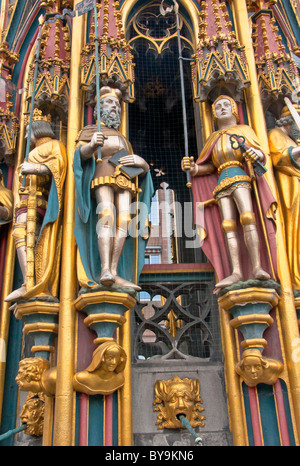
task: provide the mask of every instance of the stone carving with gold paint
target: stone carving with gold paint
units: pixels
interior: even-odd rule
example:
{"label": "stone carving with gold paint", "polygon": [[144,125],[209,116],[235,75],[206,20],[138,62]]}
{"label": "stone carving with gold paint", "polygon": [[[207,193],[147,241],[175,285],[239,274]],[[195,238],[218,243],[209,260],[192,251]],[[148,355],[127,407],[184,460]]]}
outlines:
{"label": "stone carving with gold paint", "polygon": [[236,371],[243,379],[248,386],[253,387],[260,383],[263,383],[271,385],[275,383],[283,369],[283,365],[281,362],[271,358],[264,358],[262,355],[260,350],[253,348],[249,348],[243,352],[241,361],[236,365]]}
{"label": "stone carving with gold paint", "polygon": [[86,370],[79,372],[75,374],[73,384],[76,391],[82,392],[90,395],[99,394],[103,394],[107,395],[113,393],[124,385],[124,377],[123,372],[125,368],[127,357],[123,347],[112,341],[107,341],[99,346],[94,352],[92,361]]}
{"label": "stone carving with gold paint", "polygon": [[159,429],[167,428],[172,429],[182,428],[182,425],[177,416],[183,414],[188,420],[191,426],[195,427],[199,426],[204,427],[205,423],[203,422],[205,418],[201,413],[205,409],[201,406],[203,401],[200,397],[200,384],[198,379],[190,379],[186,378],[182,379],[176,375],[172,380],[162,381],[164,380],[158,380],[155,384],[154,390],[155,392],[155,398],[153,403],[154,407],[154,411],[158,411],[156,424]]}
{"label": "stone carving with gold paint", "polygon": [[34,357],[32,358],[26,358],[20,361],[19,366],[19,370],[16,379],[18,385],[20,390],[25,391],[30,391],[34,393],[38,393],[41,392],[49,396],[55,394],[56,376],[56,368],[49,368],[49,363],[46,359],[38,357]]}
{"label": "stone carving with gold paint", "polygon": [[[256,199],[257,204],[263,203],[262,208],[264,215],[275,201],[263,176],[255,176],[253,165],[264,162],[264,154],[256,135],[250,126],[239,124],[239,117],[237,104],[232,98],[226,95],[220,95],[212,105],[213,119],[218,128],[207,140],[196,163],[192,158],[184,157],[181,168],[185,171],[189,170],[192,180],[192,187],[195,204],[207,204],[210,199],[216,201],[209,204],[204,213],[205,225],[205,237],[203,245],[203,250],[216,271],[219,281],[216,285],[217,290],[247,279],[269,280],[270,274],[264,269],[268,266],[272,271],[272,262],[270,257],[263,253],[267,234],[259,234],[257,217],[252,196],[252,182],[259,183],[260,199]],[[242,261],[240,240],[244,241],[249,259]],[[235,147],[232,142],[232,137],[237,135],[244,143],[244,147]],[[196,224],[199,216],[196,208],[195,214]],[[260,222],[265,227],[265,219]],[[238,215],[241,222],[236,222]],[[263,258],[265,266],[261,266]],[[239,223],[243,226],[241,232]],[[204,228],[203,224],[198,226]],[[227,250],[228,255],[224,254]]]}
{"label": "stone carving with gold paint", "polygon": [[28,425],[24,432],[25,434],[33,436],[40,436],[43,434],[44,418],[45,402],[45,398],[43,393],[34,393],[30,392],[26,397],[26,401],[22,408],[20,416],[22,423]]}
{"label": "stone carving with gold paint", "polygon": [[[284,221],[286,249],[288,257],[293,288],[299,290],[300,288],[300,229],[299,225],[300,207],[300,187],[299,183],[300,179],[300,130],[297,126],[290,112],[289,108],[286,105],[281,112],[280,118],[276,123],[276,127],[269,132],[268,137],[270,152],[279,194],[281,207]],[[296,112],[300,115],[300,105],[294,105]]]}
{"label": "stone carving with gold paint", "polygon": [[[28,160],[24,162],[18,167],[17,174],[18,193],[15,200],[14,215],[14,227],[13,236],[15,240],[18,258],[24,281],[23,285],[6,297],[5,301],[17,301],[21,299],[28,299],[34,297],[46,297],[56,298],[58,294],[60,257],[62,229],[63,189],[67,165],[66,151],[64,146],[56,139],[49,122],[39,109],[34,109],[30,140],[32,149],[29,153]],[[29,137],[27,125],[26,139]],[[25,186],[22,184],[25,176]]]}
{"label": "stone carving with gold paint", "polygon": [[[140,289],[132,280],[130,264],[132,264],[132,244],[126,240],[128,235],[128,229],[131,219],[130,205],[139,193],[139,201],[149,206],[153,194],[152,187],[152,182],[147,162],[138,155],[134,155],[130,143],[118,130],[121,120],[121,102],[126,101],[128,92],[126,86],[117,80],[112,80],[106,85],[102,85],[100,92],[100,100],[101,132],[98,132],[97,125],[90,125],[83,128],[79,135],[73,163],[76,190],[75,231],[75,236],[78,247],[78,276],[79,282],[82,287],[92,288],[100,285],[109,286],[113,285]],[[137,176],[130,177],[121,169],[126,167],[136,168],[139,175],[140,187],[137,186]],[[123,154],[116,165],[110,162],[111,157],[124,149]],[[101,148],[101,159],[97,155],[98,148]],[[141,225],[145,223],[148,213],[141,221]],[[140,263],[143,263],[143,253],[141,250]],[[124,262],[120,261],[124,250]],[[143,246],[140,240],[138,246]]]}

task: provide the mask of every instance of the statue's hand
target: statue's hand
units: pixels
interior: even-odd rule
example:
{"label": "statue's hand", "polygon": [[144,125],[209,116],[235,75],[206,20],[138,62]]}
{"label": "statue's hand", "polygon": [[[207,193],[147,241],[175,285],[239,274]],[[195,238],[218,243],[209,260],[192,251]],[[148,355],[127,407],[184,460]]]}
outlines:
{"label": "statue's hand", "polygon": [[251,162],[260,161],[260,162],[263,161],[263,154],[260,150],[250,147],[245,153],[245,158],[246,160],[250,160]]}
{"label": "statue's hand", "polygon": [[91,148],[94,150],[92,151],[96,150],[100,145],[101,147],[105,144],[104,143],[107,138],[104,134],[100,132],[95,132],[97,133],[94,133],[90,142]]}
{"label": "statue's hand", "polygon": [[22,175],[33,174],[37,174],[39,173],[38,166],[39,168],[39,164],[36,164],[24,161],[21,165],[21,173]]}
{"label": "statue's hand", "polygon": [[129,166],[140,167],[144,169],[146,172],[149,168],[149,167],[146,161],[141,157],[137,155],[133,154],[130,154],[120,158],[119,161],[122,165]]}
{"label": "statue's hand", "polygon": [[197,167],[195,162],[194,161],[194,157],[183,157],[182,161],[181,162],[181,167],[184,172],[186,172],[189,170],[191,176],[195,176],[197,172]]}

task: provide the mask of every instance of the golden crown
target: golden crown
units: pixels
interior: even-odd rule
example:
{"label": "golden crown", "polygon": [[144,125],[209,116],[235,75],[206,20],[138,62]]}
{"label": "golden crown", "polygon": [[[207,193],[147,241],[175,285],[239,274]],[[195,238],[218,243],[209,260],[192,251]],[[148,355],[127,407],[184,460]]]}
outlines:
{"label": "golden crown", "polygon": [[122,97],[122,94],[120,90],[116,88],[112,88],[108,86],[103,86],[100,90],[100,100],[104,98],[105,97],[114,97],[116,98],[120,101]]}
{"label": "golden crown", "polygon": [[[43,115],[42,111],[40,109],[36,108],[33,111],[33,115],[32,120],[35,121],[45,121],[51,124],[51,116],[49,115]],[[29,115],[25,115],[24,121],[26,126],[28,125],[29,121]]]}

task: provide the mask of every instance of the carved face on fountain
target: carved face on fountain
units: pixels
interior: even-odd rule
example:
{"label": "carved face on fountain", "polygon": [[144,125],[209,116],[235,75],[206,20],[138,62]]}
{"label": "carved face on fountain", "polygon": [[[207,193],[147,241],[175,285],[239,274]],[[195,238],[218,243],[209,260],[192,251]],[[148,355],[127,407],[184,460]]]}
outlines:
{"label": "carved face on fountain", "polygon": [[174,377],[172,380],[166,381],[157,381],[155,387],[156,398],[153,404],[158,405],[155,411],[160,411],[157,424],[164,421],[158,428],[181,428],[182,425],[178,415],[182,414],[188,419],[193,427],[203,424],[195,420],[201,420],[205,417],[200,415],[200,411],[204,411],[200,404],[202,401],[199,395],[200,385],[198,380],[184,379],[183,380],[178,377]]}

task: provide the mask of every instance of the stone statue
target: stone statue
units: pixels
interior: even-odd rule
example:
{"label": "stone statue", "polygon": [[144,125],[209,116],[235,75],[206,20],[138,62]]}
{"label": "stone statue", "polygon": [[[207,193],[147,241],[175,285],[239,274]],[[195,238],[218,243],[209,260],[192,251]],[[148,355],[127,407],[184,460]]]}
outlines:
{"label": "stone statue", "polygon": [[124,385],[124,377],[123,373],[126,363],[127,357],[123,348],[113,341],[107,341],[99,346],[94,352],[92,361],[86,370],[76,373],[74,377],[73,385],[75,390],[81,392],[92,395],[95,394],[110,394],[120,388]]}
{"label": "stone statue", "polygon": [[[40,110],[34,109],[30,140],[32,149],[29,153],[28,160],[23,162],[17,170],[18,195],[15,201],[13,231],[18,258],[24,281],[23,285],[6,297],[5,301],[16,301],[38,296],[57,297],[58,291],[60,256],[62,232],[63,187],[66,173],[67,163],[66,151],[63,145],[56,139],[49,122],[42,114]],[[29,138],[27,127],[25,139]],[[26,181],[23,187],[24,176]]]}
{"label": "stone statue", "polygon": [[[140,289],[132,280],[133,250],[132,242],[128,242],[128,229],[131,219],[131,203],[139,196],[139,201],[150,207],[150,201],[153,194],[152,182],[147,162],[143,158],[133,154],[129,141],[118,131],[121,115],[121,101],[126,98],[124,89],[105,85],[100,88],[101,120],[101,132],[98,132],[97,125],[90,125],[82,129],[79,135],[73,163],[76,191],[76,218],[75,235],[79,253],[78,264],[78,276],[81,286],[90,288],[101,285],[109,286],[114,285],[132,288],[136,290]],[[101,150],[101,160],[99,160],[97,153],[99,146]],[[120,259],[123,253],[124,259],[120,265]],[[139,175],[139,187],[136,181]]]}
{"label": "stone statue", "polygon": [[177,428],[182,428],[182,425],[177,416],[182,413],[189,421],[191,426],[194,427],[199,426],[204,427],[205,423],[204,424],[205,417],[199,413],[205,410],[201,405],[203,402],[200,396],[200,385],[199,380],[186,378],[182,379],[176,376],[171,380],[164,381],[159,379],[155,384],[154,390],[155,392],[155,398],[153,404],[155,406],[154,411],[158,411],[157,420],[158,429],[168,428],[172,429]]}
{"label": "stone statue", "polygon": [[[276,123],[276,127],[269,132],[268,137],[270,152],[279,194],[281,207],[284,219],[286,248],[289,262],[292,282],[294,289],[300,289],[300,228],[299,224],[300,214],[300,140],[299,142],[300,133],[290,112],[286,105],[282,110],[280,118]],[[300,115],[300,106],[295,104],[295,108]]]}
{"label": "stone statue", "polygon": [[8,223],[12,220],[13,214],[13,195],[11,190],[6,188],[3,181],[3,173],[1,169],[0,170],[0,227],[4,224]]}
{"label": "stone statue", "polygon": [[[228,96],[222,95],[216,99],[212,106],[214,121],[218,128],[208,139],[197,161],[189,157],[184,157],[181,168],[185,171],[189,170],[192,178],[192,187],[196,207],[198,201],[207,201],[212,195],[216,205],[207,207],[204,218],[207,235],[203,249],[216,271],[219,281],[216,285],[217,290],[243,280],[246,272],[249,278],[267,280],[271,277],[261,264],[261,249],[264,245],[260,240],[257,225],[257,219],[252,198],[252,179],[247,170],[245,159],[252,164],[264,161],[264,156],[260,145],[254,132],[249,126],[238,124],[239,120],[237,106],[234,100]],[[267,204],[266,210],[274,200],[265,181],[263,189],[262,202]],[[235,148],[233,144],[235,135],[244,141],[244,147]],[[240,241],[242,236],[249,256],[243,260],[241,254],[245,249],[240,246]],[[243,272],[243,267],[250,265],[249,270]],[[226,245],[229,259],[225,256]],[[241,227],[237,221],[237,216],[239,216]],[[214,210],[218,205],[219,211]],[[197,210],[195,215],[197,224]],[[210,214],[206,211],[210,209]]]}

